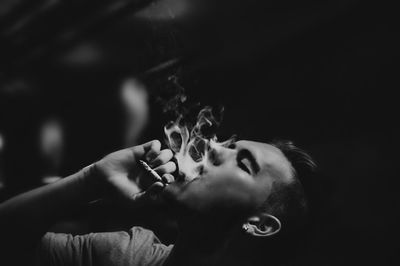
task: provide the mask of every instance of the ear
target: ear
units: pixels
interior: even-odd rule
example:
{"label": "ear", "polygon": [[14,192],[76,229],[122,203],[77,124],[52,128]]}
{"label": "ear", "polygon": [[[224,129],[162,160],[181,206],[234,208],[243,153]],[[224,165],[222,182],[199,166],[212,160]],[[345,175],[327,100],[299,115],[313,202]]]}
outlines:
{"label": "ear", "polygon": [[242,227],[247,234],[258,237],[266,237],[274,235],[279,232],[281,228],[281,224],[280,220],[276,217],[272,215],[265,213],[261,213],[255,216],[249,217],[246,223],[244,223]]}

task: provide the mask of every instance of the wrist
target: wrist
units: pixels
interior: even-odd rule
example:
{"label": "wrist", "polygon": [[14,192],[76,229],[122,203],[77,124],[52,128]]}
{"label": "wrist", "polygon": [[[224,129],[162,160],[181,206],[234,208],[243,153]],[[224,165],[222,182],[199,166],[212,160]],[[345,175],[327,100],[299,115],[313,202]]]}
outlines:
{"label": "wrist", "polygon": [[99,188],[100,186],[97,173],[96,163],[93,163],[81,169],[80,174],[81,179],[84,189],[86,197],[88,201],[89,202],[97,200],[100,198]]}

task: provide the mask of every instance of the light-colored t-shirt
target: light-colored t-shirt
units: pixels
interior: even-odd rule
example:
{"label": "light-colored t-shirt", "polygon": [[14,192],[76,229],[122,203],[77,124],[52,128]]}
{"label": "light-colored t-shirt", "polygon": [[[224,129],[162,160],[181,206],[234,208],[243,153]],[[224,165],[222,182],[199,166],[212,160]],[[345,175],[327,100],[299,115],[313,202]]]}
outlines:
{"label": "light-colored t-shirt", "polygon": [[149,266],[158,266],[163,265],[173,246],[171,245],[167,246],[162,244],[152,231],[139,227],[132,227],[129,231],[94,233],[83,235],[74,236],[69,234],[49,233],[45,234],[38,249],[37,257],[38,265],[45,266],[49,265],[98,266],[108,266],[121,265],[138,266],[142,265]]}

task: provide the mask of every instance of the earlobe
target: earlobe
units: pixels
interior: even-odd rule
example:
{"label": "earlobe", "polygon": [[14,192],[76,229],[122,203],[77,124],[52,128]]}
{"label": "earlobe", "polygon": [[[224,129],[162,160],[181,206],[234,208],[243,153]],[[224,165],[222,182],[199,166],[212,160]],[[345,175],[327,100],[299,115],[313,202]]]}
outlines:
{"label": "earlobe", "polygon": [[272,215],[264,213],[263,213],[256,216],[250,217],[246,223],[244,223],[242,227],[245,232],[253,236],[260,237],[266,237],[271,236],[277,234],[280,230],[282,226],[280,220],[276,217]]}

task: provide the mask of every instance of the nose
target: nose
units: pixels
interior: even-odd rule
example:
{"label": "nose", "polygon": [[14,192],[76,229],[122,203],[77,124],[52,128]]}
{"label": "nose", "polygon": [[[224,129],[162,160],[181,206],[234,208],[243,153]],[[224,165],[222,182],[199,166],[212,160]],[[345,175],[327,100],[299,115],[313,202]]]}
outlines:
{"label": "nose", "polygon": [[213,165],[220,165],[233,158],[235,158],[235,156],[237,152],[235,149],[232,149],[221,146],[214,146],[216,147],[211,147],[210,152],[210,154],[209,158]]}

